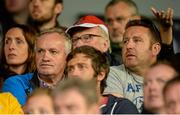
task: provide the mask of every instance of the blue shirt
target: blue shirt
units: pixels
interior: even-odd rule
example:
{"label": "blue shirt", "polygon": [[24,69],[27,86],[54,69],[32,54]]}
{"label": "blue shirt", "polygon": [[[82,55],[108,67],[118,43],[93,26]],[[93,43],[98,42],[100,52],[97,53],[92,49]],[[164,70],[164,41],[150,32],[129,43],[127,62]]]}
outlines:
{"label": "blue shirt", "polygon": [[26,102],[27,96],[32,93],[33,89],[33,87],[31,83],[30,82],[31,78],[32,80],[33,74],[34,73],[28,73],[23,75],[19,75],[13,76],[11,77],[6,80],[5,81],[3,85],[2,90],[4,92],[9,92],[13,94],[18,100],[21,105],[23,106]]}

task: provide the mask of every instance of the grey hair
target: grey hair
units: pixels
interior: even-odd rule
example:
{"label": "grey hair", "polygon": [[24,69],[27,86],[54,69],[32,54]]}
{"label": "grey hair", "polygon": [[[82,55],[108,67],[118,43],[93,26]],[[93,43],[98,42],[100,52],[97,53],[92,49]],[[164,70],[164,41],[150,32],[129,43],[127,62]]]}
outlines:
{"label": "grey hair", "polygon": [[67,55],[71,52],[72,47],[72,43],[69,35],[65,33],[65,31],[60,28],[50,28],[52,29],[48,29],[43,31],[39,33],[38,37],[39,37],[45,34],[53,33],[57,33],[62,36],[64,37],[65,41],[64,46],[65,44],[65,51]]}
{"label": "grey hair", "polygon": [[111,52],[111,48],[110,41],[109,34],[105,32],[102,28],[99,27],[101,31],[101,32],[103,35],[104,40],[107,40],[109,46],[108,50],[109,48],[110,54]]}

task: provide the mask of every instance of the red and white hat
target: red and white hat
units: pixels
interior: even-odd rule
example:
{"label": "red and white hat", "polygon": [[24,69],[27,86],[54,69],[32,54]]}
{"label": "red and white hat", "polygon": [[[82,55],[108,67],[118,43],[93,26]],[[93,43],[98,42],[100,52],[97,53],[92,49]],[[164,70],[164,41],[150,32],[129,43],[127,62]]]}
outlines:
{"label": "red and white hat", "polygon": [[99,26],[99,27],[107,33],[107,35],[109,35],[107,26],[106,25],[103,21],[95,16],[91,15],[86,15],[88,16],[85,16],[81,18],[79,18],[81,19],[77,21],[79,22],[77,22],[72,26],[71,26],[66,30],[66,34],[67,32],[70,36],[72,32],[72,30],[75,30],[75,28],[83,27],[86,28],[90,28]]}

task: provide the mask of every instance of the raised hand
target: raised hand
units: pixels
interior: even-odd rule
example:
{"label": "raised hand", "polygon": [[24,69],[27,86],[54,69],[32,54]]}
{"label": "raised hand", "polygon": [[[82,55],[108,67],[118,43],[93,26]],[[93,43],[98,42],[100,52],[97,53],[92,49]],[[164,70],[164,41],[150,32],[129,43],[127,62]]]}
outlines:
{"label": "raised hand", "polygon": [[173,9],[169,8],[168,8],[166,12],[162,10],[160,11],[159,11],[153,7],[152,6],[151,10],[154,15],[157,19],[160,24],[160,27],[159,27],[162,40],[163,43],[168,45],[172,43],[173,35],[172,31],[173,21]]}

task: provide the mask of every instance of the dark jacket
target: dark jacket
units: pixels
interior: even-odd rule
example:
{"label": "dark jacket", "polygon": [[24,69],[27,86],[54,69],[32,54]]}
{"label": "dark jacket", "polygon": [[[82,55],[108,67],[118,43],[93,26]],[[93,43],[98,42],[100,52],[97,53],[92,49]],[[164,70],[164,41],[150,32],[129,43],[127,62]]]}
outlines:
{"label": "dark jacket", "polygon": [[102,114],[137,114],[139,113],[136,107],[130,100],[123,98],[119,98],[112,95],[106,95],[108,96],[108,100],[106,105],[102,107],[101,108]]}
{"label": "dark jacket", "polygon": [[141,114],[156,114],[148,110],[143,106],[145,105],[142,105],[142,110]]}
{"label": "dark jacket", "polygon": [[116,66],[121,65],[119,64],[121,63],[116,60],[114,55],[113,55],[108,51],[109,52],[105,52],[104,54],[107,58],[109,62],[110,66]]}

